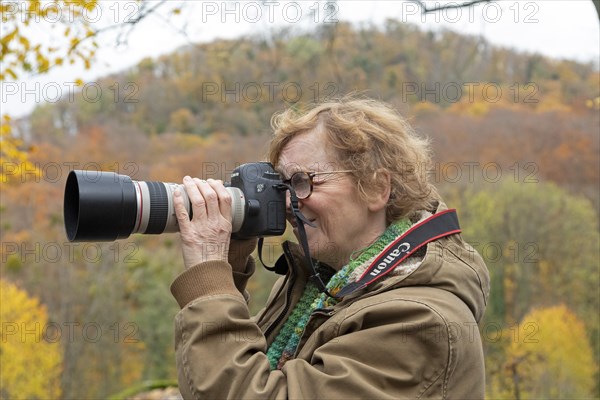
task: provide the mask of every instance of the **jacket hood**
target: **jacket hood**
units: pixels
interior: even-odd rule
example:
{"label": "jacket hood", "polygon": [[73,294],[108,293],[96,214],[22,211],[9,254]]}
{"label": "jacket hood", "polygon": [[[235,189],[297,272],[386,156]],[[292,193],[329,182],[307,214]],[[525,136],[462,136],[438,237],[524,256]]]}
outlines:
{"label": "jacket hood", "polygon": [[[397,267],[398,273],[394,270],[390,277],[374,284],[371,288],[367,288],[369,293],[375,293],[401,287],[418,286],[426,286],[436,288],[450,292],[459,298],[468,306],[477,322],[482,319],[487,303],[490,289],[489,272],[482,258],[476,250],[462,239],[461,234],[454,234],[429,243],[425,255],[420,263],[414,265],[414,260],[408,259]],[[448,209],[444,203],[439,203],[436,213]],[[405,263],[413,263],[406,268]]]}
{"label": "jacket hood", "polygon": [[[489,272],[482,258],[476,250],[462,239],[461,234],[455,234],[428,243],[424,257],[419,261],[409,258],[399,265],[396,269],[386,276],[363,289],[349,295],[340,302],[335,308],[343,306],[358,299],[374,295],[378,293],[402,287],[421,286],[431,287],[447,291],[458,297],[468,306],[476,321],[480,322],[486,308],[490,290]],[[287,242],[292,256],[297,264],[304,265],[304,259],[300,246],[296,243]],[[435,213],[449,209],[444,203],[439,203]],[[279,262],[275,265],[281,264],[278,273],[284,273],[288,266],[283,263]]]}

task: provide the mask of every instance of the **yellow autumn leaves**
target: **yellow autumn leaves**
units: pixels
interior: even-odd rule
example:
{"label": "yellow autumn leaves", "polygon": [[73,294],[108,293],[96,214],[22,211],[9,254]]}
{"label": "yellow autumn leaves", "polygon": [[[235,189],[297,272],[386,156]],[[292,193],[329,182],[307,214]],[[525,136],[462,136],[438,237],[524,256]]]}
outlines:
{"label": "yellow autumn leaves", "polygon": [[[3,64],[3,69],[0,73],[0,81],[18,79],[23,72],[37,74],[44,73],[55,66],[61,65],[66,61],[72,64],[81,60],[88,69],[99,45],[93,40],[85,40],[95,35],[96,30],[92,25],[93,20],[89,17],[99,8],[97,0],[55,0],[48,2],[42,2],[38,0],[29,0],[20,2],[7,2],[0,5],[0,10],[2,14],[3,34],[0,38],[0,60]],[[53,39],[51,46],[47,41],[48,36],[52,36],[53,31],[60,34]],[[39,34],[39,30],[44,31],[44,35]],[[61,35],[64,43],[60,44]]]}
{"label": "yellow autumn leaves", "polygon": [[23,141],[13,135],[10,123],[10,117],[4,114],[0,126],[0,183],[7,183],[20,181],[28,176],[35,177],[41,174],[39,170],[28,158],[29,152],[23,146]]}
{"label": "yellow autumn leaves", "polygon": [[0,396],[8,398],[48,398],[55,399],[60,397],[60,378],[62,370],[62,349],[60,343],[48,341],[45,336],[50,326],[46,308],[38,299],[29,297],[25,291],[21,290],[15,285],[0,278]]}
{"label": "yellow autumn leaves", "polygon": [[534,309],[522,318],[520,323],[506,330],[503,334],[507,339],[506,356],[505,362],[500,366],[503,370],[501,374],[496,374],[490,383],[489,393],[493,393],[493,397],[502,398],[534,399],[541,398],[553,399],[566,398],[588,398],[594,391],[596,367],[594,362],[593,351],[588,340],[583,322],[576,317],[564,304],[546,308]]}

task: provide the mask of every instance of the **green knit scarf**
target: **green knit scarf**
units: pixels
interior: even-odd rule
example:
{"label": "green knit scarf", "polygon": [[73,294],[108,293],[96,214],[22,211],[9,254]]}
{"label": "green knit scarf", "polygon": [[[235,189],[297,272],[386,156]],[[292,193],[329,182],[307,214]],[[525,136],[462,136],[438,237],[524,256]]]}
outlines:
{"label": "green knit scarf", "polygon": [[[320,293],[313,281],[308,281],[299,300],[268,350],[267,354],[270,364],[271,370],[281,369],[286,362],[293,358],[305,327],[313,311],[320,309],[334,306],[338,301],[334,298],[328,296],[324,293]],[[333,296],[349,283],[351,274],[360,266],[364,265],[382,252],[387,245],[408,230],[411,224],[407,218],[392,224],[385,231],[373,244],[361,251],[359,256],[354,259],[333,275],[327,284],[327,289]]]}

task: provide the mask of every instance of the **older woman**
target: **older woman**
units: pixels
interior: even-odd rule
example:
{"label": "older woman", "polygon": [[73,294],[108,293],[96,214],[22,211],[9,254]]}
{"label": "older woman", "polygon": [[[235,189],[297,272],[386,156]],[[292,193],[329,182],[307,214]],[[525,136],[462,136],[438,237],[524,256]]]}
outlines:
{"label": "older woman", "polygon": [[[360,278],[387,246],[419,222],[447,209],[426,177],[430,161],[427,142],[417,137],[403,118],[390,107],[375,100],[348,98],[318,105],[304,112],[289,110],[273,117],[274,134],[268,158],[299,198],[299,209],[309,223],[305,225],[308,248],[320,275],[326,279],[326,291],[310,278],[308,262],[298,244],[283,243],[284,254],[276,265],[286,273],[273,288],[265,308],[252,318],[246,305],[245,286],[255,267],[250,255],[256,242],[231,242],[230,197],[220,181],[184,178],[184,185],[193,205],[193,218],[190,222],[180,194],[175,196],[175,205],[181,233],[185,270],[173,283],[172,292],[182,308],[175,320],[177,365],[180,389],[185,398],[484,398],[484,361],[477,323],[483,315],[489,291],[489,274],[479,255],[456,234],[433,240],[380,279],[341,298],[340,290]],[[291,210],[288,215],[297,237],[299,228]]]}

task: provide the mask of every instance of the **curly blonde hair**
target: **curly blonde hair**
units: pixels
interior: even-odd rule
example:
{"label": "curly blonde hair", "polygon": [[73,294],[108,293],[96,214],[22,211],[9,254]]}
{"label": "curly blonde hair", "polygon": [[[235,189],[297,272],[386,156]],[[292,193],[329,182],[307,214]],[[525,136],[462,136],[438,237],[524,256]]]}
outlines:
{"label": "curly blonde hair", "polygon": [[370,193],[385,186],[388,181],[382,178],[382,172],[389,174],[391,181],[391,190],[386,212],[386,220],[388,224],[404,217],[412,217],[417,210],[433,210],[439,198],[436,188],[428,181],[428,172],[431,166],[431,159],[429,141],[417,136],[406,120],[388,104],[372,99],[350,96],[310,106],[303,110],[291,108],[272,117],[271,123],[274,133],[269,147],[268,158],[276,167],[282,151],[292,138],[298,135],[318,128],[323,130],[330,145],[334,148],[337,159],[343,169],[353,170],[352,175],[362,198],[368,202]]}

